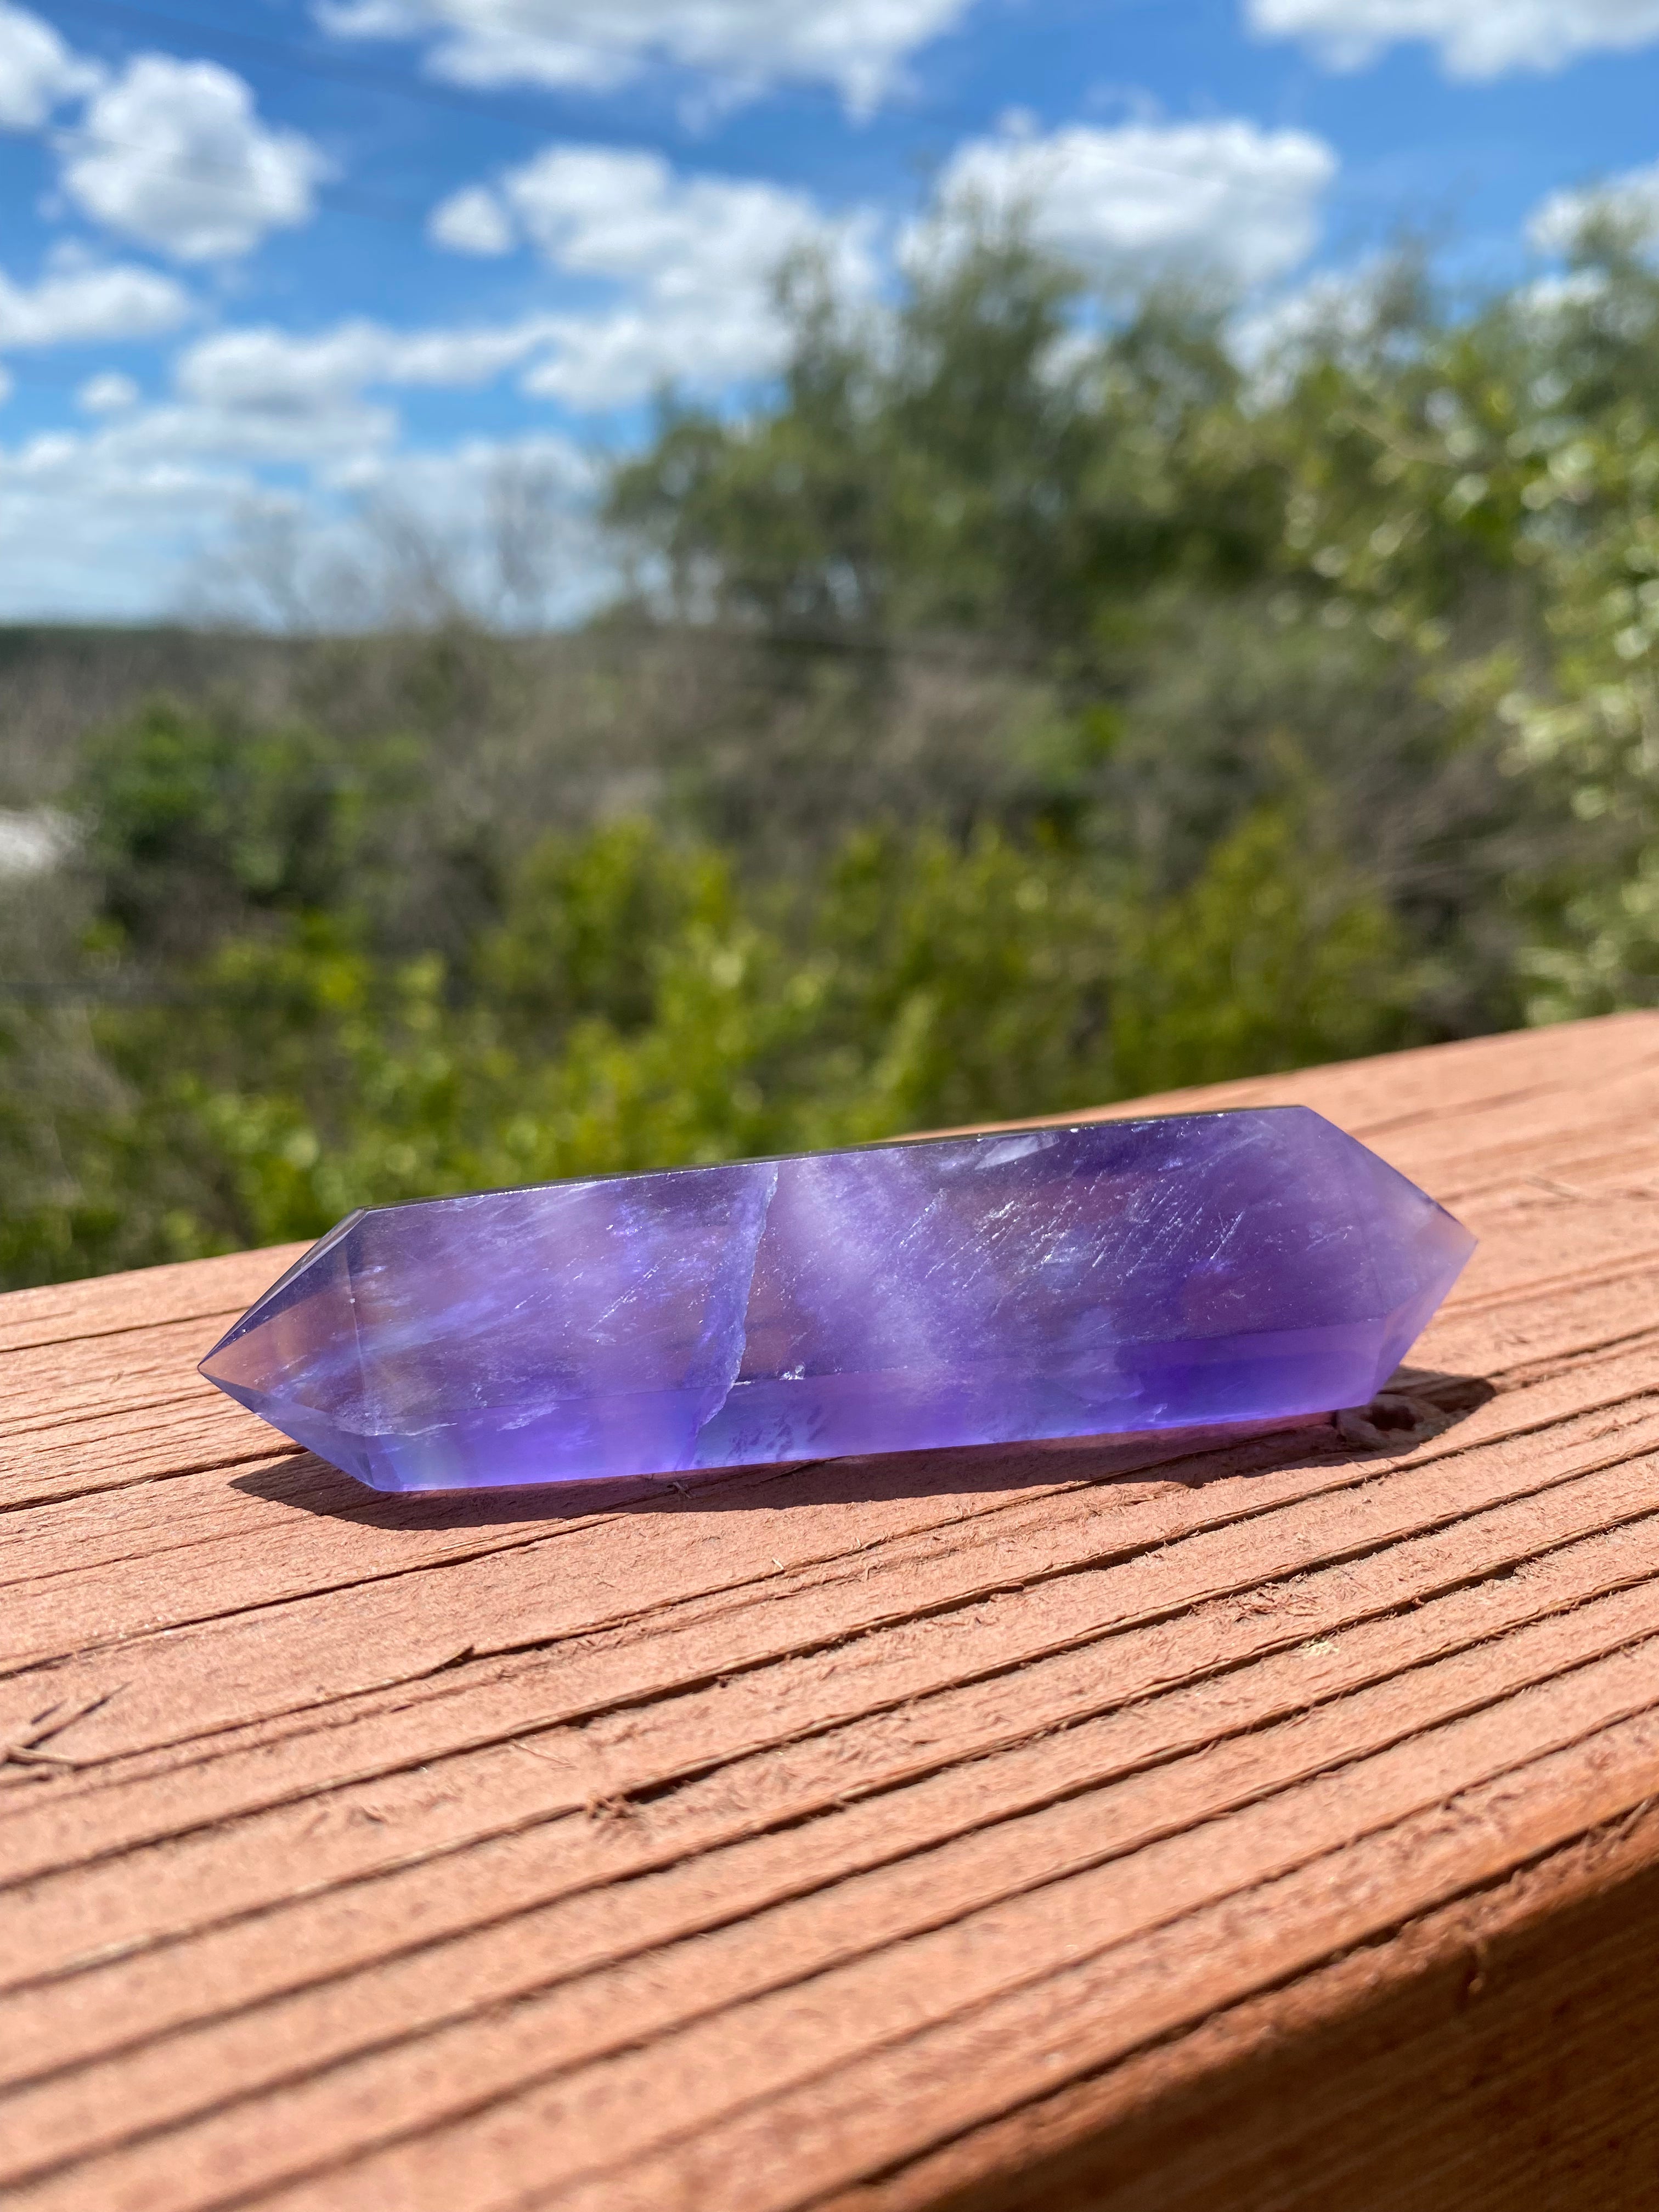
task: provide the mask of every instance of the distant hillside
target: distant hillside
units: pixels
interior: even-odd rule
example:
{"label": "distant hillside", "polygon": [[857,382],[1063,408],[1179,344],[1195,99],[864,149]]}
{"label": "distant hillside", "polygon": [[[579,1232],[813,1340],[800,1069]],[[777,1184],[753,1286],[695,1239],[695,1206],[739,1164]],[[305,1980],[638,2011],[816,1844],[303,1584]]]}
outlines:
{"label": "distant hillside", "polygon": [[25,805],[52,798],[73,773],[73,748],[88,727],[124,716],[143,696],[164,690],[192,701],[233,690],[256,710],[272,706],[291,690],[296,666],[310,648],[301,641],[161,626],[18,624],[0,626],[0,805]]}

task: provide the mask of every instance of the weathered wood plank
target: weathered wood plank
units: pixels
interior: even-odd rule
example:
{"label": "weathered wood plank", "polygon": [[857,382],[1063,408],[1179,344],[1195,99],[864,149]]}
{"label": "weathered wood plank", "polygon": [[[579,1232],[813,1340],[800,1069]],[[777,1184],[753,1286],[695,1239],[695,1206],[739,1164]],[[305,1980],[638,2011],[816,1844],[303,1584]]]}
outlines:
{"label": "weathered wood plank", "polygon": [[[1587,2051],[1648,2019],[1617,1976],[1636,1934],[1658,1934],[1659,1532],[1659,1017],[1634,1016],[1194,1093],[1167,1106],[1305,1099],[1463,1211],[1483,1249],[1415,1358],[1420,1426],[1364,1452],[1328,1424],[860,1461],[504,1499],[376,1499],[208,1392],[193,1360],[294,1253],[250,1255],[0,1298],[0,1741],[24,1747],[0,1771],[0,2193],[29,2212],[664,2208],[1152,2207],[1395,2206],[1515,2203],[1517,2172],[1547,2176],[1541,2205],[1659,2165],[1659,2119],[1626,2118],[1550,2060],[1540,2006]],[[1425,2106],[1423,2085],[1455,2063],[1484,2087]],[[27,1747],[40,1715],[86,1708],[54,1738]],[[1609,2045],[1595,2077],[1628,2080],[1627,2054]],[[1622,1951],[1603,1900],[1627,1905]]]}

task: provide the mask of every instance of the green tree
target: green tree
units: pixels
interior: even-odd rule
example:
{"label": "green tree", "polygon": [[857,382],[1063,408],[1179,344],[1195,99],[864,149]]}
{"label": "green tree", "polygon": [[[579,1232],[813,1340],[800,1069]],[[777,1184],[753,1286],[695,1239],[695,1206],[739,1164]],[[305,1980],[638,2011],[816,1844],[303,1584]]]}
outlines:
{"label": "green tree", "polygon": [[607,514],[635,562],[635,592],[575,640],[493,640],[449,615],[427,635],[307,646],[287,705],[260,714],[218,692],[151,700],[92,732],[48,796],[79,823],[76,853],[52,873],[0,885],[0,1270],[15,1282],[318,1231],[354,1205],[523,1180],[697,1161],[1036,1113],[1659,997],[1659,289],[1648,240],[1602,210],[1553,286],[1449,303],[1408,253],[1262,357],[1240,346],[1224,302],[1171,292],[1103,301],[1011,226],[944,227],[890,302],[848,303],[810,262],[781,280],[793,350],[777,381],[724,415],[666,403],[647,447],[613,471]]}

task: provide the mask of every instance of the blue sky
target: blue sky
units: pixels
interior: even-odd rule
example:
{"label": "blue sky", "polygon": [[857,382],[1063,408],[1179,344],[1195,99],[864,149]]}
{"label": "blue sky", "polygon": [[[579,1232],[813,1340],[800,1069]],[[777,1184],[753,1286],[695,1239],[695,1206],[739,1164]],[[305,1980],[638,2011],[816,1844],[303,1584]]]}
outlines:
{"label": "blue sky", "polygon": [[362,569],[361,512],[413,515],[480,591],[489,520],[515,486],[558,561],[523,584],[524,604],[576,605],[598,573],[579,520],[597,453],[636,436],[651,391],[666,376],[711,398],[742,392],[778,357],[766,279],[790,247],[810,242],[833,256],[850,289],[879,298],[926,196],[1019,198],[1044,233],[1110,288],[1168,267],[1203,267],[1234,288],[1244,314],[1274,313],[1310,283],[1356,268],[1404,222],[1444,237],[1447,264],[1471,281],[1513,278],[1547,257],[1551,196],[1607,179],[1659,210],[1659,0],[46,0],[33,9],[0,3],[0,617],[146,618],[265,582],[349,614],[344,578]]}

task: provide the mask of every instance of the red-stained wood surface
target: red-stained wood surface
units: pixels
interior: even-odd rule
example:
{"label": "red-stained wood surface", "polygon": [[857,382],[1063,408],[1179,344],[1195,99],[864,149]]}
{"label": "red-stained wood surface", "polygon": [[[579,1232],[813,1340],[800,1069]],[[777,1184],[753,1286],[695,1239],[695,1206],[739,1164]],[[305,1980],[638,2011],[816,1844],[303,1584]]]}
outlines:
{"label": "red-stained wood surface", "polygon": [[1659,2205],[1659,1017],[1638,1015],[1224,1087],[1170,1103],[1304,1100],[1364,1139],[1468,1219],[1482,1249],[1400,1381],[1410,1425],[1368,1435],[1322,1419],[1259,1430],[924,1455],[491,1498],[379,1498],[287,1444],[196,1378],[200,1353],[294,1255],[275,1250],[0,1297],[0,2201],[12,2212],[876,2212],[1036,2207],[1062,2212],[1395,2212]]}

